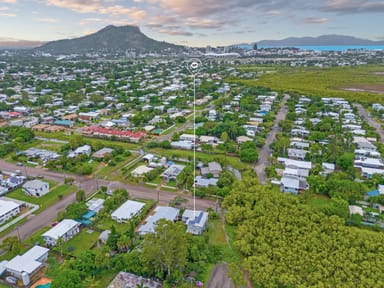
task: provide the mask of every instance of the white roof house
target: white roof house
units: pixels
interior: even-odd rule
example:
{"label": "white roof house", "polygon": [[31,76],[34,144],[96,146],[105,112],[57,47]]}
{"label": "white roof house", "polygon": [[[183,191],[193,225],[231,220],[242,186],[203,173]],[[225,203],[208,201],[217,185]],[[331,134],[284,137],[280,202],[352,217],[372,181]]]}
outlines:
{"label": "white roof house", "polygon": [[129,220],[138,214],[142,209],[145,205],[145,204],[140,202],[129,200],[123,204],[116,210],[111,214],[112,219],[118,222],[123,222]]}
{"label": "white roof house", "polygon": [[0,224],[1,224],[15,216],[19,214],[20,212],[20,206],[22,205],[13,201],[0,199]]}
{"label": "white roof house", "polygon": [[88,210],[93,211],[97,213],[103,208],[103,204],[105,201],[104,199],[98,198],[93,198],[86,202],[88,209]]}
{"label": "white roof house", "polygon": [[357,214],[361,215],[362,217],[364,214],[362,207],[354,205],[349,205],[349,211],[350,215]]}
{"label": "white roof house", "polygon": [[278,157],[278,161],[284,164],[286,166],[284,167],[296,168],[305,169],[309,170],[312,169],[312,163],[308,161],[302,161],[296,160],[280,157]]}
{"label": "white roof house", "polygon": [[[48,256],[49,249],[36,245],[22,255],[18,255],[9,261],[5,266],[6,271],[17,278],[22,279],[24,285],[29,285],[29,277],[43,267],[44,263]],[[27,274],[27,278],[26,280],[24,274]]]}
{"label": "white roof house", "polygon": [[49,183],[37,179],[35,180],[27,181],[22,187],[24,193],[31,196],[39,197],[44,195],[48,193],[49,191]]}
{"label": "white roof house", "polygon": [[132,171],[131,170],[131,175],[135,177],[138,177],[145,176],[143,175],[153,170],[153,168],[145,166],[146,165],[141,165],[139,166]]}
{"label": "white roof house", "polygon": [[184,165],[174,164],[172,165],[164,171],[161,175],[163,177],[168,181],[172,180],[176,180],[177,176],[182,172],[185,167]]}
{"label": "white roof house", "polygon": [[163,206],[158,206],[154,211],[155,213],[146,219],[146,223],[140,226],[138,230],[139,235],[144,235],[148,233],[154,233],[154,230],[157,222],[161,219],[163,219],[171,221],[176,221],[178,217],[179,213],[179,209],[171,207]]}
{"label": "white roof house", "polygon": [[42,236],[47,245],[56,245],[56,241],[60,238],[61,238],[65,241],[69,240],[70,239],[79,232],[79,229],[80,223],[74,220],[70,219],[65,219],[52,228],[44,233]]}
{"label": "white roof house", "polygon": [[196,235],[201,235],[206,228],[208,223],[208,213],[206,212],[198,211],[187,209],[183,213],[182,217],[182,221],[186,224],[187,224],[187,232]]}
{"label": "white roof house", "polygon": [[92,149],[90,145],[84,145],[80,147],[79,147],[74,151],[69,152],[68,156],[69,158],[73,158],[78,156],[81,155],[85,155],[83,154],[90,156],[92,151]]}

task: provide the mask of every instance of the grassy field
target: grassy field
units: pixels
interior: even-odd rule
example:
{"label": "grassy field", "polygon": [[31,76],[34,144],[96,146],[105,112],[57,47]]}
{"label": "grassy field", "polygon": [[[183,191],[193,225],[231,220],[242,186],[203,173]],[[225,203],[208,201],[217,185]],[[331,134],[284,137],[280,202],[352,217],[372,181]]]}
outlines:
{"label": "grassy field", "polygon": [[[63,245],[63,253],[68,254],[75,256],[79,255],[83,252],[90,249],[97,240],[100,234],[100,232],[88,229],[89,228],[85,227],[73,238],[67,242],[66,241]],[[59,252],[60,252],[60,248],[56,246],[55,250]],[[68,251],[69,246],[73,249],[72,251]]]}
{"label": "grassy field", "polygon": [[37,197],[27,196],[22,190],[22,188],[17,189],[8,194],[7,193],[7,197],[13,198],[22,201],[28,202],[34,204],[40,205],[40,209],[36,212],[43,210],[47,207],[51,206],[54,203],[59,200],[59,195],[62,195],[64,197],[75,191],[77,188],[74,186],[64,184],[59,186],[58,186],[45,195],[38,198]]}
{"label": "grassy field", "polygon": [[[243,170],[252,167],[248,164],[244,163],[240,161],[238,157],[234,157],[221,155],[210,155],[202,153],[196,152],[196,157],[198,161],[208,162],[213,161],[223,161],[225,165],[230,165],[236,169]],[[193,151],[174,150],[174,149],[170,150],[158,148],[154,148],[156,149],[151,149],[151,153],[159,154],[164,156],[171,160],[175,157],[178,158],[189,159],[193,159]]]}
{"label": "grassy field", "polygon": [[[323,68],[312,67],[282,68],[277,68],[276,73],[270,74],[265,74],[258,79],[254,80],[239,80],[232,79],[231,82],[238,82],[249,85],[254,86],[268,87],[274,90],[290,92],[295,92],[310,96],[333,97],[340,97],[364,103],[369,102],[375,102],[384,103],[384,94],[373,93],[369,91],[378,91],[384,92],[384,77],[375,73],[384,71],[384,66],[376,66],[367,65],[363,66],[345,67]],[[247,71],[258,71],[257,66],[246,66]],[[342,90],[349,88],[366,90],[364,91],[348,91]]]}
{"label": "grassy field", "polygon": [[319,195],[315,195],[309,200],[308,204],[313,207],[318,209],[323,210],[323,209],[328,207],[330,202],[330,199],[326,196]]}
{"label": "grassy field", "polygon": [[122,176],[120,172],[121,168],[128,164],[131,161],[137,157],[137,156],[138,155],[134,154],[125,159],[125,160],[120,162],[115,166],[109,166],[105,163],[103,167],[96,172],[96,174],[99,178],[111,180],[122,181]]}

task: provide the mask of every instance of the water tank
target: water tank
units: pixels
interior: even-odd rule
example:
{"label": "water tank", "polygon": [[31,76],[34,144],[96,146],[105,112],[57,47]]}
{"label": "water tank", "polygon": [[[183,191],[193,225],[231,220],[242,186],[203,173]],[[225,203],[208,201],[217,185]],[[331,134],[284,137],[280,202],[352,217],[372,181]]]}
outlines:
{"label": "water tank", "polygon": [[27,286],[30,282],[30,278],[28,273],[26,272],[22,272],[21,278],[22,278],[23,285]]}

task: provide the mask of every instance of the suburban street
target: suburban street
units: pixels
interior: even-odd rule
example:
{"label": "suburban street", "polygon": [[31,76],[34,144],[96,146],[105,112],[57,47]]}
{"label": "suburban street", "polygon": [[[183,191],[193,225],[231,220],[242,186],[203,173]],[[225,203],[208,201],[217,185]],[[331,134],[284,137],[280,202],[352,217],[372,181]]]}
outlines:
{"label": "suburban street", "polygon": [[272,152],[270,146],[274,141],[279,130],[278,123],[279,125],[279,121],[284,120],[288,111],[286,104],[287,100],[291,97],[287,94],[284,94],[283,100],[282,100],[280,108],[277,114],[272,128],[267,137],[264,145],[259,152],[259,158],[257,162],[254,167],[254,169],[258,176],[261,184],[266,184],[266,179],[265,169],[268,164],[268,159]]}
{"label": "suburban street", "polygon": [[[24,175],[27,171],[27,175],[33,177],[40,176],[63,184],[65,178],[73,178],[77,186],[81,189],[85,190],[87,197],[97,190],[97,187],[106,186],[112,189],[121,188],[127,189],[131,198],[138,198],[159,200],[159,203],[165,205],[169,203],[175,196],[181,196],[187,200],[183,205],[188,208],[193,208],[193,197],[189,195],[180,193],[160,191],[144,187],[109,181],[90,178],[82,176],[53,172],[43,168],[25,167],[20,167],[0,159],[0,170],[12,172],[19,169]],[[29,217],[27,222],[22,224],[7,234],[0,238],[0,241],[9,236],[15,236],[20,235],[20,239],[22,240],[26,238],[43,227],[48,226],[53,222],[54,222],[58,212],[64,210],[67,205],[75,201],[75,193],[73,193],[60,200],[43,211],[39,214]],[[200,199],[196,198],[196,209],[206,211],[209,207],[214,208],[216,204],[214,201],[206,199]]]}
{"label": "suburban street", "polygon": [[382,127],[370,114],[361,104],[357,104],[357,103],[353,105],[357,108],[357,109],[361,117],[363,117],[368,124],[376,129],[376,131],[379,135],[380,136],[380,140],[383,141],[384,139],[384,131]]}

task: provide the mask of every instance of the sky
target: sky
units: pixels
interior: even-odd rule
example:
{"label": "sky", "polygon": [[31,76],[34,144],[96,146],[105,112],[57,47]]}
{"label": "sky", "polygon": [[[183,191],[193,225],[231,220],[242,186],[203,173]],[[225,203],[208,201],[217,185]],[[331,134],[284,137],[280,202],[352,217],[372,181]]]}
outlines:
{"label": "sky", "polygon": [[[77,37],[93,33],[108,25],[138,25],[143,33],[152,38],[177,44],[192,46],[217,46],[244,43],[253,43],[261,40],[280,39],[290,37],[315,36],[333,34],[348,35],[371,40],[384,40],[384,0],[239,0],[0,0],[0,42],[16,43],[16,40],[28,40],[30,44],[36,41],[49,41]],[[20,41],[20,45],[26,44]]]}

